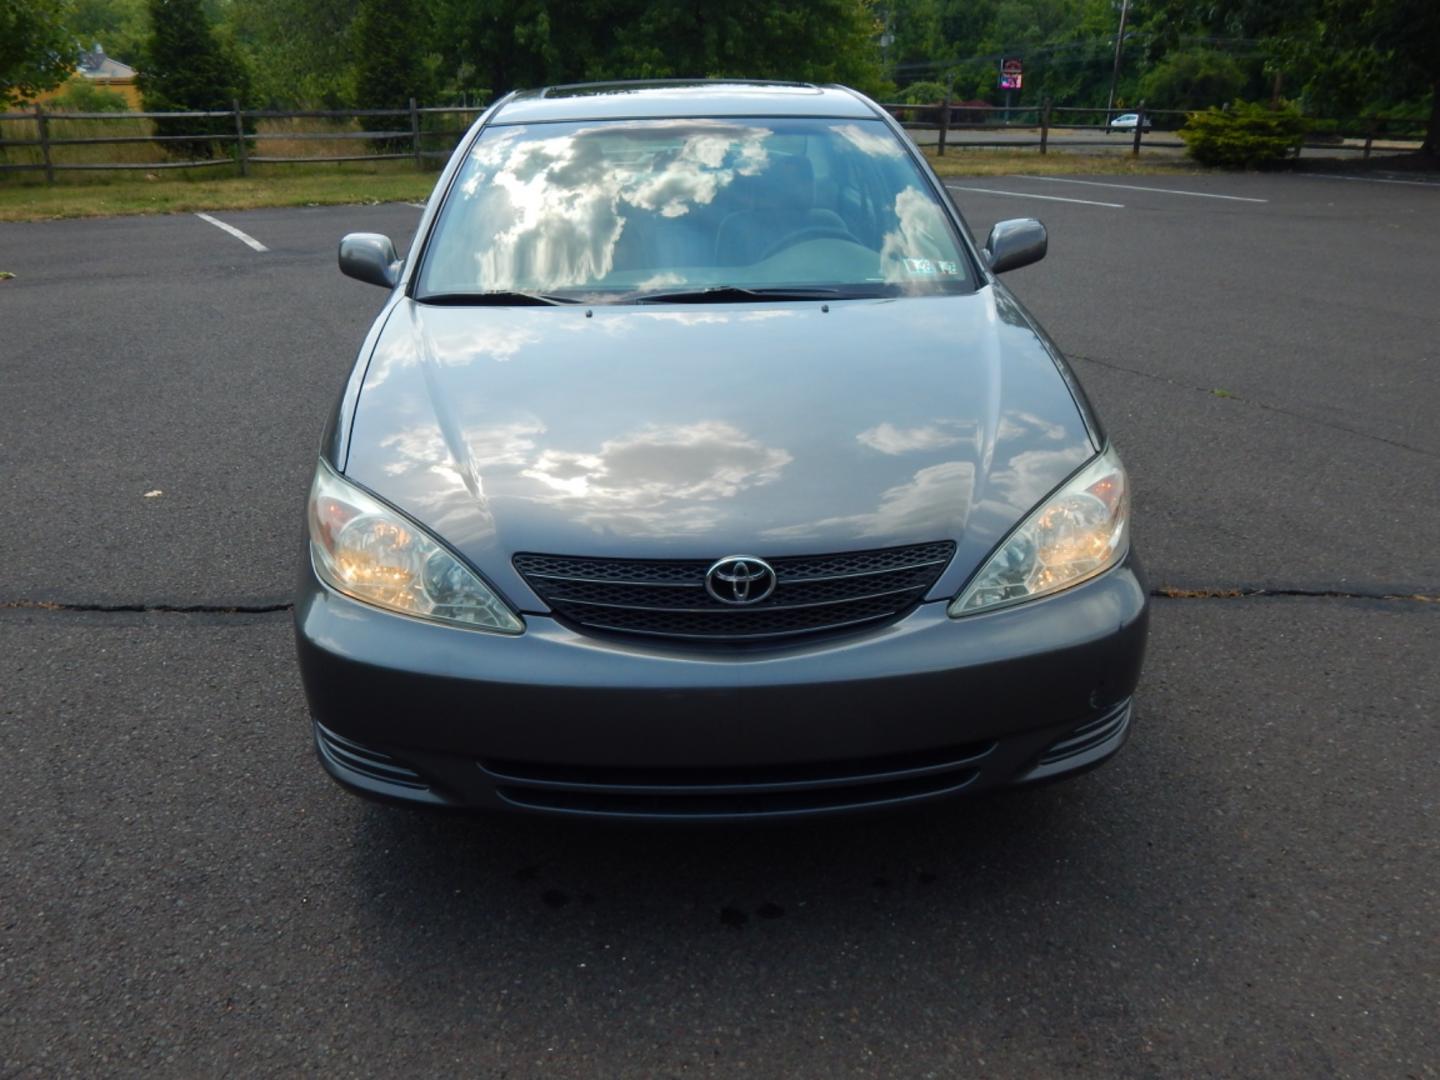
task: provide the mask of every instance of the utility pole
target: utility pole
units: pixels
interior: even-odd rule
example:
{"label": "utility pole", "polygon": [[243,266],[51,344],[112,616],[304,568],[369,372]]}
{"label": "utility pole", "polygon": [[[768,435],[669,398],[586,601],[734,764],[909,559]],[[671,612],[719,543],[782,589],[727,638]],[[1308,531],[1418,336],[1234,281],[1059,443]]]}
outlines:
{"label": "utility pole", "polygon": [[1115,95],[1122,56],[1122,51],[1128,12],[1128,0],[1122,0],[1122,5],[1117,36],[1112,75],[1107,103],[1105,127],[1108,132],[1113,114]]}
{"label": "utility pole", "polygon": [[887,76],[891,75],[889,51],[895,41],[895,37],[891,28],[892,11],[887,7],[883,12],[883,27],[879,39],[882,55],[882,68]]}

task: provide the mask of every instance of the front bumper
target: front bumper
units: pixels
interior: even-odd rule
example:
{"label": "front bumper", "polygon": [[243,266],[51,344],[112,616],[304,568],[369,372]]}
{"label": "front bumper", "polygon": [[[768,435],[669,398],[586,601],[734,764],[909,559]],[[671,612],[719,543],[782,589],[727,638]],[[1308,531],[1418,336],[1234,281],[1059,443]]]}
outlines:
{"label": "front bumper", "polygon": [[1146,591],[1132,556],[1109,573],[1055,596],[986,614],[950,619],[943,603],[928,603],[888,627],[848,637],[756,651],[705,651],[584,636],[545,616],[526,615],[527,632],[508,638],[391,615],[342,596],[320,584],[306,566],[295,611],[297,647],[320,760],[335,779],[362,794],[417,803],[616,818],[742,820],[870,809],[1067,775],[1100,764],[1127,738],[1149,617]]}

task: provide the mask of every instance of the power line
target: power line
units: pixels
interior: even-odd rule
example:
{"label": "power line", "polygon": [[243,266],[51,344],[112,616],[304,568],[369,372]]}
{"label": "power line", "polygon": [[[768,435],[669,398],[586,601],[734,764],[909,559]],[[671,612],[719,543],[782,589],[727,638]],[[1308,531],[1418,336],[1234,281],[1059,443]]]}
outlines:
{"label": "power line", "polygon": [[[1089,39],[1017,46],[990,53],[946,57],[920,61],[912,61],[896,64],[893,69],[898,74],[921,70],[929,71],[937,68],[977,63],[997,63],[1004,58],[1017,57],[1024,59],[1104,49],[1107,54],[1115,38],[1110,37],[1105,39]],[[1264,44],[1265,39],[1215,36],[1183,36],[1176,39],[1180,46],[1204,45],[1249,47],[1252,51],[1244,52],[1222,49],[1226,54],[1240,58],[1251,58],[1266,55],[1253,49]],[[1145,46],[1153,42],[1153,34],[1132,31],[1126,35],[1125,47]]]}

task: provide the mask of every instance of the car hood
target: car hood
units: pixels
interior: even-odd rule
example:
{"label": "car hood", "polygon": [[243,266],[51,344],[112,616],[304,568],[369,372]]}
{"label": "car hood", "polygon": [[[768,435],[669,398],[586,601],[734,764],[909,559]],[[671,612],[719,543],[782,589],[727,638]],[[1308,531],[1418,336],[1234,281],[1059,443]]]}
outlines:
{"label": "car hood", "polygon": [[762,557],[844,551],[953,539],[958,553],[931,598],[954,592],[1007,531],[1096,450],[1067,370],[1007,291],[992,285],[969,295],[821,303],[659,306],[452,307],[396,301],[376,342],[358,397],[343,472],[425,525],[466,557],[523,610],[545,610],[510,565],[516,552],[656,558],[716,558],[738,552]]}

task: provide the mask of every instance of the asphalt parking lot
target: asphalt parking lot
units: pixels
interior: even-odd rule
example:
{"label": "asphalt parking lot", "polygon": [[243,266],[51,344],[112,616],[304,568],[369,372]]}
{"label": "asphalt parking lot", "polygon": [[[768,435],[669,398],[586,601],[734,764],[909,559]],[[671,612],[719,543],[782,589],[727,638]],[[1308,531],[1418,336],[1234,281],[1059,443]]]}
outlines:
{"label": "asphalt parking lot", "polygon": [[408,240],[420,212],[407,204],[214,214],[265,251],[195,215],[1,225],[0,387],[0,1077],[398,1072],[524,1076],[1434,1076],[1440,1073],[1440,393],[1440,185],[1310,176],[983,178],[952,183],[977,235],[1003,217],[1038,215],[1052,234],[1048,259],[1007,279],[1068,353],[1133,473],[1138,543],[1157,597],[1134,738],[1112,765],[1070,783],[884,818],[760,830],[656,831],[419,815],[361,803],[334,788],[313,760],[285,611],[319,428],[382,294],[334,270],[335,240],[356,229]]}

